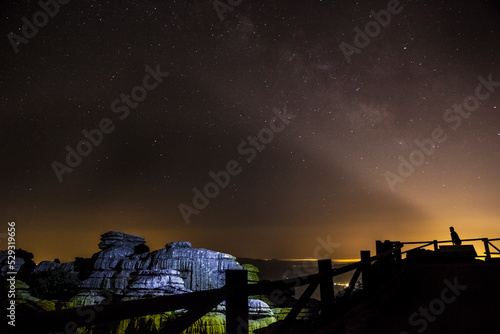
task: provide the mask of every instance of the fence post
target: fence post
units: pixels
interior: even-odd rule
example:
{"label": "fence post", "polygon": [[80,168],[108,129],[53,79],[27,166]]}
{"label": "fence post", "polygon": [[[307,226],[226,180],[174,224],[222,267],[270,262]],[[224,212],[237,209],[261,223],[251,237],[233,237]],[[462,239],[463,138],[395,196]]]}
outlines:
{"label": "fence post", "polygon": [[489,242],[488,238],[486,238],[482,239],[482,240],[484,244],[486,257],[485,261],[486,260],[490,260],[491,258],[491,256],[489,246]]}
{"label": "fence post", "polygon": [[370,293],[372,291],[373,287],[373,278],[371,274],[371,264],[370,260],[371,254],[370,256],[370,251],[361,251],[360,254],[361,259],[363,288],[366,292]]}
{"label": "fence post", "polygon": [[248,334],[248,297],[247,293],[248,275],[247,270],[226,270],[226,286],[232,289],[228,294],[226,301],[226,334]]}
{"label": "fence post", "polygon": [[435,253],[439,252],[438,251],[438,244],[437,240],[433,240],[434,250]]}
{"label": "fence post", "polygon": [[[394,260],[394,267],[399,270],[401,268],[402,262],[402,249],[400,248],[396,250],[395,250],[392,257]],[[401,242],[397,241],[398,242],[393,242],[393,249],[396,248],[400,247],[402,245]]]}
{"label": "fence post", "polygon": [[332,264],[331,259],[324,259],[322,260],[318,260],[318,267],[320,279],[320,288],[321,308],[321,312],[323,317],[331,315],[333,313],[334,297],[333,281],[332,270]]}
{"label": "fence post", "polygon": [[376,255],[378,255],[384,252],[385,251],[383,247],[384,244],[379,240],[376,240]]}
{"label": "fence post", "polygon": [[[377,262],[380,267],[381,270],[383,275],[389,276],[392,270],[393,261],[393,257],[394,256],[390,255],[378,259]],[[379,255],[383,253],[392,249],[394,244],[394,243],[388,240],[386,240],[382,242],[378,240],[376,242],[376,255]]]}

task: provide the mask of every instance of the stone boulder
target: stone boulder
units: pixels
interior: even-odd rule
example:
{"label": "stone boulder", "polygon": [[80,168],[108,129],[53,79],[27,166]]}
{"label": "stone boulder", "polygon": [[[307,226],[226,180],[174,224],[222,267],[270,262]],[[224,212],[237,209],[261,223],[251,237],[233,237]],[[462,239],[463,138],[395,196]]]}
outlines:
{"label": "stone boulder", "polygon": [[259,269],[255,266],[251,264],[242,264],[242,267],[243,269],[248,271],[248,283],[251,284],[255,284],[259,282],[260,280],[258,275],[259,271]]}
{"label": "stone boulder", "polygon": [[[84,290],[83,295],[91,295],[102,289],[110,290],[118,294],[123,294],[124,290],[128,285],[131,278],[130,275],[144,266],[143,260],[147,258],[148,253],[143,251],[149,248],[145,245],[145,239],[139,236],[127,234],[122,232],[111,231],[101,235],[101,241],[98,246],[103,250],[91,256],[94,261],[93,270],[88,278],[81,282],[80,287]],[[142,254],[135,254],[138,252]]]}
{"label": "stone boulder", "polygon": [[35,268],[33,272],[38,273],[55,269],[61,269],[65,271],[75,272],[74,271],[74,262],[63,263],[59,263],[51,261],[41,261]]}
{"label": "stone boulder", "polygon": [[174,242],[167,244],[165,248],[150,253],[151,261],[150,269],[154,270],[171,269],[179,271],[186,288],[195,291],[214,289],[219,288],[225,285],[225,270],[230,269],[242,269],[242,267],[236,260],[236,258],[230,255],[205,249],[192,248],[190,242]]}
{"label": "stone boulder", "polygon": [[[274,315],[273,311],[269,306],[269,305],[262,301],[257,299],[248,299],[248,303],[249,315],[252,316],[269,317],[273,317]],[[222,312],[225,313],[226,311],[226,301],[223,301],[218,305],[216,309],[218,312]]]}
{"label": "stone boulder", "polygon": [[122,232],[111,231],[101,235],[101,241],[98,246],[102,251],[92,255],[95,260],[94,269],[99,270],[105,270],[114,269],[120,260],[122,260],[134,254],[136,249],[141,249],[142,245],[145,245],[145,239],[139,236],[127,234]]}
{"label": "stone boulder", "polygon": [[191,290],[185,288],[183,279],[181,277],[178,271],[170,269],[165,269],[161,270],[140,270],[135,277],[132,279],[125,292],[126,299],[133,299],[140,296],[141,298],[176,294],[191,292]]}

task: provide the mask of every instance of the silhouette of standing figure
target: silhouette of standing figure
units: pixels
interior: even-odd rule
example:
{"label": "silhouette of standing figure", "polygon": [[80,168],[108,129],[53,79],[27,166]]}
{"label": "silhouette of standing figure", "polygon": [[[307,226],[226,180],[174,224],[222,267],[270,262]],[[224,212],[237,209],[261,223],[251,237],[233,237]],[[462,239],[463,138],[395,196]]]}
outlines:
{"label": "silhouette of standing figure", "polygon": [[454,227],[449,227],[453,245],[461,245],[462,242],[460,238],[456,232],[454,231]]}

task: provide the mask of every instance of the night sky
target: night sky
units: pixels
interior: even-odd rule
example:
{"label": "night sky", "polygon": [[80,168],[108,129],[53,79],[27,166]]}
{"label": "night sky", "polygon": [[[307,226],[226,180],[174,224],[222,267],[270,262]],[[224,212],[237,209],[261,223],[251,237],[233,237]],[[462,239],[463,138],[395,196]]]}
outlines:
{"label": "night sky", "polygon": [[[70,1],[51,16],[35,15],[41,27],[24,40],[22,26],[42,9],[36,1],[16,1],[0,3],[2,40],[1,49],[0,99],[1,175],[0,220],[5,234],[8,220],[17,222],[17,246],[35,253],[35,261],[57,258],[67,261],[96,252],[100,234],[113,229],[143,236],[152,250],[172,241],[190,240],[194,247],[209,248],[242,257],[269,258],[313,258],[316,247],[329,237],[335,245],[332,258],[356,258],[361,249],[374,249],[375,239],[409,241],[450,239],[448,227],[453,225],[461,238],[500,237],[500,5],[494,1],[389,1],[274,1],[230,0],[232,11],[215,10],[211,1]],[[396,13],[368,24],[370,39],[355,38],[376,15],[389,7]],[[203,193],[205,184],[211,197],[193,204],[194,187]],[[91,139],[100,145],[78,144],[87,139],[82,132],[102,128]],[[78,150],[88,155],[70,159],[71,167],[66,163],[67,149]],[[219,173],[221,186],[216,186],[209,172],[226,171],[228,164],[232,174]]]}

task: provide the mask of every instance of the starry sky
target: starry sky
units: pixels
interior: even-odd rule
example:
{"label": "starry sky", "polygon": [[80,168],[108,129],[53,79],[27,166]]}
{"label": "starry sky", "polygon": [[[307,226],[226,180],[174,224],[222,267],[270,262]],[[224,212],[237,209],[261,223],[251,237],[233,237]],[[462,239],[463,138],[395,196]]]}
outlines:
{"label": "starry sky", "polygon": [[[35,14],[42,10],[37,1],[3,2],[0,6],[2,39],[0,51],[1,220],[3,249],[8,221],[16,221],[17,246],[35,253],[35,261],[58,258],[64,261],[96,252],[100,234],[113,229],[143,236],[152,250],[172,241],[189,240],[196,247],[213,249],[242,257],[267,258],[311,258],[326,239],[334,243],[329,258],[356,258],[361,249],[374,249],[375,240],[450,240],[448,227],[453,225],[461,238],[500,237],[500,42],[500,6],[494,0],[374,2],[262,0],[220,1],[215,9],[212,1],[88,1],[70,1],[46,16]],[[79,146],[86,154],[74,168],[67,165],[66,155],[86,139],[82,131],[104,128],[99,145]],[[229,164],[233,173],[215,187],[210,173],[227,170]],[[193,204],[196,188],[202,192],[208,184],[210,197]],[[39,23],[36,33],[22,26],[26,21]],[[390,18],[377,13],[395,8]],[[190,212],[186,220],[179,205]],[[385,24],[377,24],[371,11]],[[63,173],[58,178],[54,162]]]}

